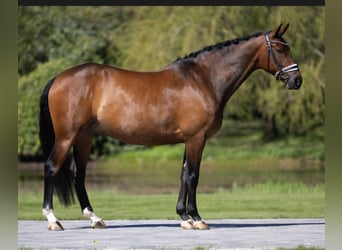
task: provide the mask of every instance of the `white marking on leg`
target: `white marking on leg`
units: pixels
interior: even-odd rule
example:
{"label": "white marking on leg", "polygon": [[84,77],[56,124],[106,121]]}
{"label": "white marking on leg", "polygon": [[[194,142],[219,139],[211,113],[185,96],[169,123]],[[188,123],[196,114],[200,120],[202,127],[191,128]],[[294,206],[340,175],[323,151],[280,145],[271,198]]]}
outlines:
{"label": "white marking on leg", "polygon": [[193,224],[194,229],[205,230],[205,229],[209,229],[209,227],[207,223],[205,221],[201,220],[202,221],[195,221]]}
{"label": "white marking on leg", "polygon": [[43,214],[47,219],[49,223],[53,223],[57,221],[58,221],[58,220],[53,213],[53,211],[54,210],[50,209],[47,210],[43,208],[42,213],[43,211]]}
{"label": "white marking on leg", "polygon": [[194,229],[193,223],[194,223],[191,219],[187,219],[189,220],[183,221],[181,223],[181,228],[184,229]]}
{"label": "white marking on leg", "polygon": [[97,222],[102,221],[102,219],[96,215],[93,211],[91,211],[87,208],[86,207],[83,211],[83,216],[84,216],[90,219],[92,224],[95,224]]}

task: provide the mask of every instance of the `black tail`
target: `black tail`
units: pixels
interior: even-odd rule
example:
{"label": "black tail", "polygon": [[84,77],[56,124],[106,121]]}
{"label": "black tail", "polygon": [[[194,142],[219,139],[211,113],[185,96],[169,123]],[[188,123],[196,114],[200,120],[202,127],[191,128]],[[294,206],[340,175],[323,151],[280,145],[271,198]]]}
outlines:
{"label": "black tail", "polygon": [[[54,131],[49,109],[48,102],[48,94],[51,87],[55,79],[55,78],[48,82],[44,89],[40,99],[39,129],[39,136],[42,149],[44,156],[45,161],[47,160],[52,150],[54,145],[55,139]],[[57,195],[61,203],[67,206],[74,202],[73,187],[73,180],[74,178],[73,173],[71,170],[72,159],[72,155],[69,154],[61,167],[59,171],[53,178],[54,183]]]}
{"label": "black tail", "polygon": [[51,80],[50,80],[44,89],[40,99],[40,104],[39,125],[39,135],[40,141],[44,156],[44,159],[47,160],[47,159],[50,154],[54,144],[54,132],[48,104],[48,94],[51,87],[55,79],[55,78]]}

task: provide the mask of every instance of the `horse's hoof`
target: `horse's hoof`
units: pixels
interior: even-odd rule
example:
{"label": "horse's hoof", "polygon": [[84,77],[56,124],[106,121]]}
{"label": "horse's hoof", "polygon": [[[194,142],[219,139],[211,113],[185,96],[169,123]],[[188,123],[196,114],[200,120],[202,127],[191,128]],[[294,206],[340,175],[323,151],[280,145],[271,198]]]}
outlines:
{"label": "horse's hoof", "polygon": [[193,224],[193,228],[196,230],[205,230],[209,229],[209,228],[208,224],[203,221],[195,221]]}
{"label": "horse's hoof", "polygon": [[106,228],[106,225],[103,220],[99,220],[101,221],[94,222],[91,224],[91,228],[96,229],[102,229]]}
{"label": "horse's hoof", "polygon": [[48,230],[55,231],[60,231],[64,230],[64,229],[60,222],[58,221],[54,221],[56,222],[49,223],[48,226]]}
{"label": "horse's hoof", "polygon": [[194,222],[190,219],[186,221],[182,221],[181,224],[181,228],[186,230],[190,230],[194,229],[193,223]]}

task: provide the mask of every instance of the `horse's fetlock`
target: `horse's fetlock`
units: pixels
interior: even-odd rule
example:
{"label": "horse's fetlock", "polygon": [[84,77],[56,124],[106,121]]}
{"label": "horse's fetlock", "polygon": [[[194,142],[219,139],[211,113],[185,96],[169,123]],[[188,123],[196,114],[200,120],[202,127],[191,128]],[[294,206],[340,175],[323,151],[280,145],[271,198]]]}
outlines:
{"label": "horse's fetlock", "polygon": [[42,211],[43,215],[47,218],[49,223],[53,223],[57,221],[59,220],[55,217],[55,216],[52,209],[49,208],[45,209],[47,208],[43,208]]}
{"label": "horse's fetlock", "polygon": [[179,215],[186,214],[186,209],[183,207],[177,206],[176,211],[177,214]]}
{"label": "horse's fetlock", "polygon": [[194,217],[194,219],[199,217],[197,208],[195,206],[189,205],[188,206],[188,210],[187,208],[188,212],[188,216],[189,214],[193,219]]}
{"label": "horse's fetlock", "polygon": [[87,206],[84,210],[83,208],[83,216],[90,218],[93,214],[94,213],[92,208],[88,207]]}
{"label": "horse's fetlock", "polygon": [[101,221],[103,220],[95,214],[92,209],[93,208],[87,207],[83,210],[83,216],[84,216],[90,219],[92,223],[95,223]]}
{"label": "horse's fetlock", "polygon": [[176,211],[176,212],[182,219],[183,220],[188,220],[189,218],[189,216],[187,215],[185,207],[181,206],[177,206]]}

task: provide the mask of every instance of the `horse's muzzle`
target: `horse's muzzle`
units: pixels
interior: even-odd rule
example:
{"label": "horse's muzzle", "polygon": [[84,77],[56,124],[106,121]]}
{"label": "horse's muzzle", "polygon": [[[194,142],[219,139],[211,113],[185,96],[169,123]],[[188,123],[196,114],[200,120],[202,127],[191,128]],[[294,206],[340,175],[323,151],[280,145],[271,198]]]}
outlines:
{"label": "horse's muzzle", "polygon": [[302,84],[302,77],[300,76],[292,76],[294,77],[290,77],[286,79],[285,84],[286,87],[291,90],[296,90],[300,89],[300,88]]}

